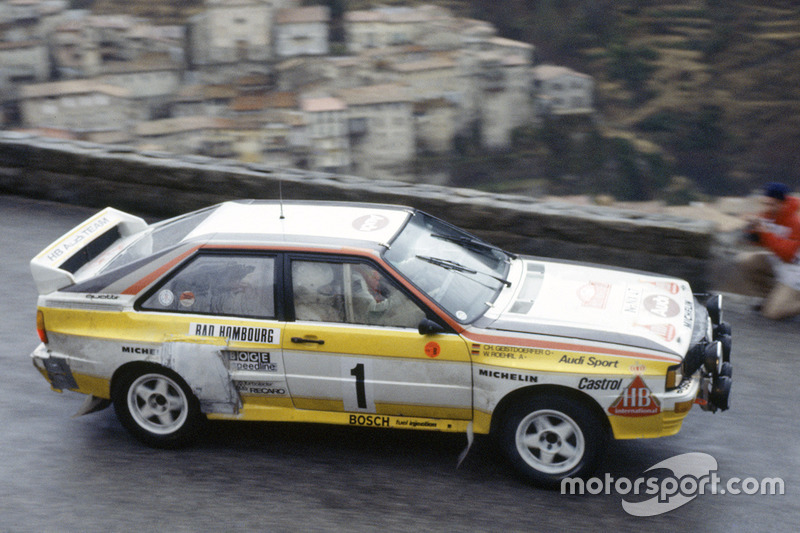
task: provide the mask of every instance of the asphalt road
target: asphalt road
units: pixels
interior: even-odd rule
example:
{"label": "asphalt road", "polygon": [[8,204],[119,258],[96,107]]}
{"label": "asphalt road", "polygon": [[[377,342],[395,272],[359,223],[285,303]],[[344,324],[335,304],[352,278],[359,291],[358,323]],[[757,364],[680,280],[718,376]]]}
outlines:
{"label": "asphalt road", "polygon": [[649,517],[630,516],[622,507],[623,500],[645,500],[616,493],[578,496],[534,489],[518,480],[487,439],[478,439],[459,469],[456,462],[467,441],[464,436],[388,430],[298,425],[215,423],[197,446],[181,451],[158,451],[140,446],[122,429],[111,410],[71,419],[83,400],[81,394],[53,392],[33,368],[28,355],[38,343],[35,328],[36,293],[28,269],[29,258],[94,211],[0,195],[0,249],[3,277],[0,331],[0,531],[335,531],[601,531],[796,531],[800,508],[800,429],[798,422],[800,359],[800,319],[776,324],[759,317],[739,298],[729,300],[727,319],[734,327],[734,379],[731,411],[711,415],[694,408],[678,435],[661,439],[613,442],[597,477],[641,479],[649,467],[682,453],[703,452],[717,460],[720,480],[782,478],[785,495],[697,494],[679,508]]}

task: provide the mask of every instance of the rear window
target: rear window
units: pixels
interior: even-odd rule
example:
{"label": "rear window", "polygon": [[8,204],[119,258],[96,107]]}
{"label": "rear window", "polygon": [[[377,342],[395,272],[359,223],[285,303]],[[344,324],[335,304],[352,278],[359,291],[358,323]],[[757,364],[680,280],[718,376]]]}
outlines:
{"label": "rear window", "polygon": [[101,274],[118,269],[147,257],[160,253],[177,245],[215,211],[218,206],[214,206],[151,225],[138,239],[129,245],[100,270]]}

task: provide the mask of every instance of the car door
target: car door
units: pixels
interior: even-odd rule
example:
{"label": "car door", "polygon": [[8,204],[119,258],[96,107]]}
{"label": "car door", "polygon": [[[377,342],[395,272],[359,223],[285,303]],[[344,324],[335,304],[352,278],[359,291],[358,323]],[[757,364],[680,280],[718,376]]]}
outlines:
{"label": "car door", "polygon": [[299,409],[372,413],[388,415],[454,419],[472,419],[472,410],[470,354],[466,342],[455,333],[421,335],[417,326],[429,313],[383,271],[370,262],[351,258],[304,255],[289,255],[285,266],[289,299],[288,314],[295,317],[285,325],[282,344],[287,383],[294,406]]}
{"label": "car door", "polygon": [[162,363],[179,373],[192,388],[206,413],[237,413],[241,408],[271,406],[291,406],[285,380],[280,347],[283,323],[278,321],[276,290],[278,256],[268,254],[218,250],[198,253],[148,292],[139,307],[146,327],[154,331],[164,327],[164,341],[161,351]]}

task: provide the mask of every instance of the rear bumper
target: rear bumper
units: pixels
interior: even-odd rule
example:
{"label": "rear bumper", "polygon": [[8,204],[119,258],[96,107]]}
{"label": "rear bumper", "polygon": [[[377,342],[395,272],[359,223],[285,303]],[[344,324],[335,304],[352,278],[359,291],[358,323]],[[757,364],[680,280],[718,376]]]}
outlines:
{"label": "rear bumper", "polygon": [[34,367],[47,379],[53,389],[58,391],[69,390],[78,390],[78,383],[73,375],[68,362],[66,358],[53,356],[44,344],[40,344],[31,354]]}

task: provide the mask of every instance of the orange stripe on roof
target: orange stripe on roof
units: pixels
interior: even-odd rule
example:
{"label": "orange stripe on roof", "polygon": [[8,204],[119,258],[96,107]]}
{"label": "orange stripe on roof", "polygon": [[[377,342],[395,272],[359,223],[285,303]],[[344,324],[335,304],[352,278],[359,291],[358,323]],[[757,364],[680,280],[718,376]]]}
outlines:
{"label": "orange stripe on roof", "polygon": [[155,270],[132,285],[123,291],[121,294],[132,295],[138,294],[142,290],[154,282],[166,272],[172,268],[178,263],[197,250],[201,246],[197,246],[187,251]]}

